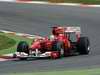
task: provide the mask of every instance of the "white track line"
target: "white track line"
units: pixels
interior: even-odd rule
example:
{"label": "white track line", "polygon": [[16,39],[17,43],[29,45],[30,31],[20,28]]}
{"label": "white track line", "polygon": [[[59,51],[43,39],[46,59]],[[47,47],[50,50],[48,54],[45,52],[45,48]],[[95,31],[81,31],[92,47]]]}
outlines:
{"label": "white track line", "polygon": [[8,61],[8,59],[0,58],[0,61]]}
{"label": "white track line", "polygon": [[11,34],[19,36],[24,37],[31,39],[38,38],[44,38],[38,35],[34,35],[23,33],[12,32],[12,31],[0,30],[0,32],[6,33],[7,34]]}
{"label": "white track line", "polygon": [[0,0],[1,1],[6,1],[4,2],[9,1],[15,1],[13,0]]}

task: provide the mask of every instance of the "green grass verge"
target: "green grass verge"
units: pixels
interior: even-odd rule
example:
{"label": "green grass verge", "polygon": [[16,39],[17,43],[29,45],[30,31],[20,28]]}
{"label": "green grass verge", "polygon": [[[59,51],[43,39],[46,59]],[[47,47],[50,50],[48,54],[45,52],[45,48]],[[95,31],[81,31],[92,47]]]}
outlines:
{"label": "green grass verge", "polygon": [[59,71],[45,72],[41,72],[27,73],[13,73],[9,75],[100,75],[100,69],[88,69],[86,70],[80,70],[66,71]]}
{"label": "green grass verge", "polygon": [[34,1],[46,1],[55,2],[59,3],[57,2],[62,2],[73,3],[77,3],[90,4],[100,4],[100,0],[31,0]]}
{"label": "green grass verge", "polygon": [[100,4],[100,0],[64,0],[64,2],[77,3],[90,4]]}
{"label": "green grass verge", "polygon": [[16,36],[12,34],[8,34],[2,33],[0,31],[0,55],[11,53],[15,52],[16,51],[16,47],[19,41],[25,41],[29,43],[30,44],[32,40],[31,39],[23,38],[25,37]]}
{"label": "green grass verge", "polygon": [[7,49],[10,47],[14,46],[16,43],[16,41],[3,35],[0,35],[0,50]]}

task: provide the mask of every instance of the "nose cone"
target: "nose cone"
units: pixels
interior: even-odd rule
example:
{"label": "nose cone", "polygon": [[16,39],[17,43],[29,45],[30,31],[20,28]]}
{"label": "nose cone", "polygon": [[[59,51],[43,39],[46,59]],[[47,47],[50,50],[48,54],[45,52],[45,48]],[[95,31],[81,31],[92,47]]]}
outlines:
{"label": "nose cone", "polygon": [[32,49],[37,49],[41,48],[40,43],[41,42],[34,42],[31,46]]}

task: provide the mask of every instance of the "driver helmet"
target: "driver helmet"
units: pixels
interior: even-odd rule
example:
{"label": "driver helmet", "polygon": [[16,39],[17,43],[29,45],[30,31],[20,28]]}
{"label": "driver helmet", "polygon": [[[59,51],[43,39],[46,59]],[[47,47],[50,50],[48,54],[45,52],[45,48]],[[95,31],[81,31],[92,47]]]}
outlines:
{"label": "driver helmet", "polygon": [[50,35],[49,39],[52,40],[56,39],[55,38],[55,36],[54,35]]}

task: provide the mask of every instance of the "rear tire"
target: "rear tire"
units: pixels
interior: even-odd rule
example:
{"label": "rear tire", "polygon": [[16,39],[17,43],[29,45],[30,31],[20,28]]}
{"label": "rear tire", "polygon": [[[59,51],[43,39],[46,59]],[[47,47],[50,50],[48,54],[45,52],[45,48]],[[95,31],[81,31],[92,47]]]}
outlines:
{"label": "rear tire", "polygon": [[80,38],[77,44],[77,49],[79,53],[80,54],[89,54],[89,50],[90,44],[88,37],[80,37]]}
{"label": "rear tire", "polygon": [[29,54],[29,47],[28,43],[24,41],[20,41],[17,47],[17,52],[24,52],[28,54]]}

